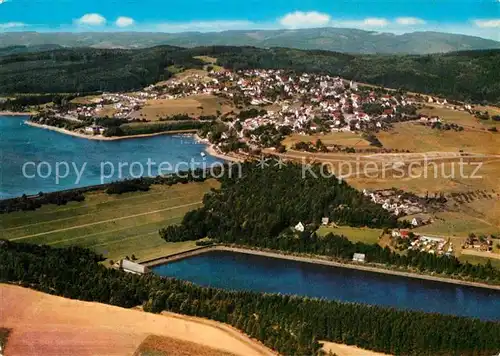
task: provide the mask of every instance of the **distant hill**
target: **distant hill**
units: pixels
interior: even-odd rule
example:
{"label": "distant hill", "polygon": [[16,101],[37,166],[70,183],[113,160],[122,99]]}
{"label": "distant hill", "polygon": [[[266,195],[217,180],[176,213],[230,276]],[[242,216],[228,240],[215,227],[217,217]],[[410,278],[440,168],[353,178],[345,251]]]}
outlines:
{"label": "distant hill", "polygon": [[500,72],[497,67],[500,62],[500,50],[465,51],[442,54],[412,55],[378,55],[352,54],[315,50],[308,51],[285,48],[262,49],[253,47],[217,46],[186,48],[167,46],[157,46],[152,48],[128,50],[123,49],[70,48],[40,52],[11,54],[0,57],[0,94],[25,93],[67,93],[105,91],[125,91],[142,88],[148,85],[172,77],[171,68],[181,69],[196,68],[201,69],[204,63],[195,56],[207,55],[217,58],[219,65],[232,70],[255,68],[268,69],[285,69],[301,72],[323,73],[370,84],[441,96],[451,99],[479,102],[500,103]]}
{"label": "distant hill", "polygon": [[324,28],[289,30],[244,30],[203,33],[197,32],[171,33],[117,32],[95,33],[54,33],[16,32],[0,33],[0,47],[17,46],[24,46],[57,45],[67,47],[126,48],[143,48],[160,45],[169,45],[189,47],[221,45],[240,46],[252,46],[264,48],[277,47],[284,47],[302,49],[316,49],[350,53],[373,54],[377,53],[390,54],[402,53],[413,54],[441,53],[466,50],[491,49],[500,49],[500,42],[483,38],[456,34],[433,32],[416,32],[399,35],[354,29],[334,28]]}
{"label": "distant hill", "polygon": [[26,53],[47,51],[51,50],[64,48],[63,46],[51,44],[46,44],[48,45],[43,45],[27,46],[23,45],[13,46],[4,47],[0,48],[0,56],[4,56],[6,55]]}

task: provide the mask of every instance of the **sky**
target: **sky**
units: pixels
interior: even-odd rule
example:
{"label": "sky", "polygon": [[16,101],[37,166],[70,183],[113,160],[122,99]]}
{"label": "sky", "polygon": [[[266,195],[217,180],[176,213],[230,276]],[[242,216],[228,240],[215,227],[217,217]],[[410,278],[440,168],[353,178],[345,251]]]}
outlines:
{"label": "sky", "polygon": [[11,31],[33,31],[48,32],[69,31],[73,32],[94,31],[142,31],[165,32],[199,31],[203,32],[233,30],[332,27],[356,28],[384,32],[403,33],[415,31],[435,31],[459,33],[500,40],[500,0],[188,0],[120,0],[0,0],[0,32]]}

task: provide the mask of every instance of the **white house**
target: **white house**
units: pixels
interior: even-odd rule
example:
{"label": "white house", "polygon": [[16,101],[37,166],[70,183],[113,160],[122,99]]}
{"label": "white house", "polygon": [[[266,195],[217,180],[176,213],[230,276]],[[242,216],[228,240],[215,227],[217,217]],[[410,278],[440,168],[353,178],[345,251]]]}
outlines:
{"label": "white house", "polygon": [[304,227],[304,226],[300,221],[294,228],[296,231],[303,232],[305,228]]}
{"label": "white house", "polygon": [[329,221],[329,218],[327,217],[323,217],[322,220],[322,225],[328,225]]}
{"label": "white house", "polygon": [[411,226],[417,227],[421,225],[422,225],[422,219],[420,218],[413,218],[411,224],[413,225]]}
{"label": "white house", "polygon": [[364,263],[365,261],[365,256],[366,258],[365,254],[359,253],[354,253],[352,261],[353,260],[355,262],[360,262]]}

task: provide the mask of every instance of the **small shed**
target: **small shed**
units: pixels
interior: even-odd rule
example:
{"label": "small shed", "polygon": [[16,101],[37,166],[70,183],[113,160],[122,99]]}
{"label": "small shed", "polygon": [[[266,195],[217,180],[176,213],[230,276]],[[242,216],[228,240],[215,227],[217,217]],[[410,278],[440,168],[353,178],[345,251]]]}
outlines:
{"label": "small shed", "polygon": [[322,220],[322,225],[328,225],[329,221],[329,218],[327,217],[323,217]]}
{"label": "small shed", "polygon": [[365,261],[365,256],[366,258],[365,254],[359,253],[354,253],[352,261],[353,260],[355,262],[359,262],[364,263]]}

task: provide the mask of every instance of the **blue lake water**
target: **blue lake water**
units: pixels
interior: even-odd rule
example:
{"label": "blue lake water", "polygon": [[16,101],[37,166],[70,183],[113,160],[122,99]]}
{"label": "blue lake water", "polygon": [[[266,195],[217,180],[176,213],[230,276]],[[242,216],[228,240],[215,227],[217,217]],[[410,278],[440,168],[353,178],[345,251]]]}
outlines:
{"label": "blue lake water", "polygon": [[462,316],[475,317],[487,320],[500,320],[500,291],[469,287],[376,273],[259,256],[222,251],[212,251],[206,253],[167,264],[154,267],[153,270],[156,274],[190,281],[200,285],[228,289],[297,295],[368,304]]}
{"label": "blue lake water", "polygon": [[[23,123],[28,118],[16,117],[0,117],[0,199],[18,196],[25,194],[35,194],[41,191],[47,192],[99,184],[140,175],[142,166],[143,175],[149,175],[148,158],[151,174],[157,176],[159,164],[163,162],[162,173],[172,172],[176,170],[185,171],[191,166],[200,167],[214,163],[218,160],[208,155],[202,159],[200,154],[204,151],[205,145],[198,143],[190,136],[166,135],[143,138],[112,141],[98,141],[75,137],[44,129],[29,126]],[[56,181],[56,166],[59,161],[59,177],[66,176],[66,167],[69,168],[67,176]],[[83,172],[78,182],[78,172]],[[123,163],[122,168],[119,167],[119,162]]]}

